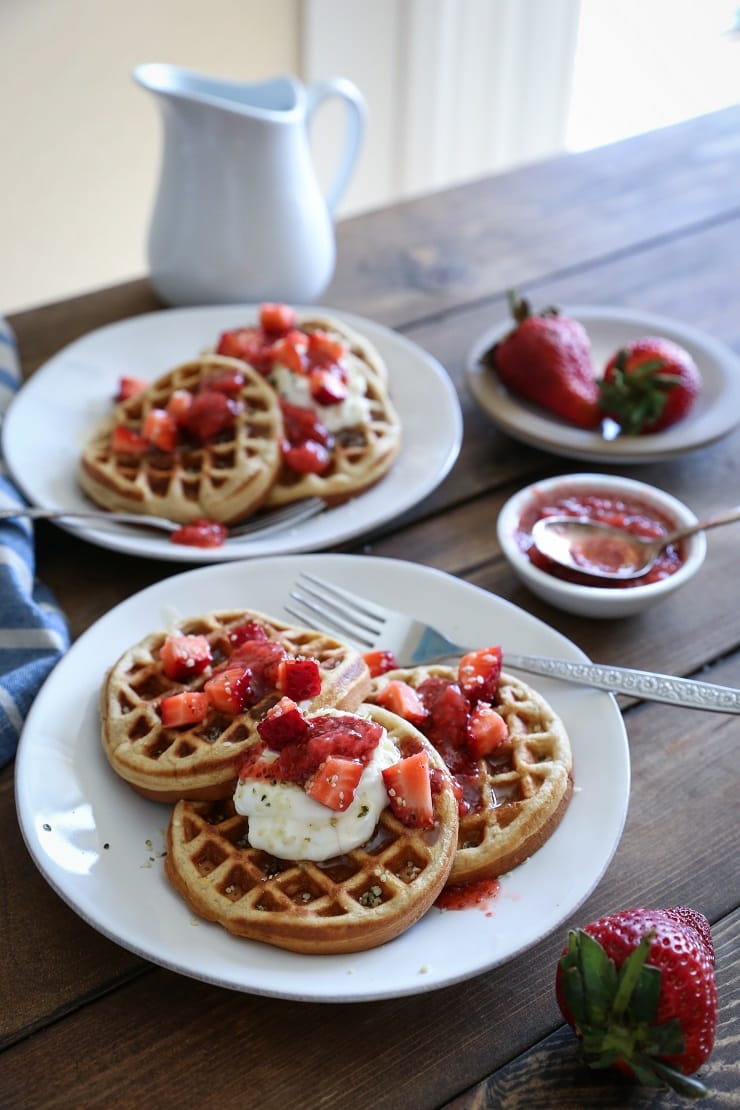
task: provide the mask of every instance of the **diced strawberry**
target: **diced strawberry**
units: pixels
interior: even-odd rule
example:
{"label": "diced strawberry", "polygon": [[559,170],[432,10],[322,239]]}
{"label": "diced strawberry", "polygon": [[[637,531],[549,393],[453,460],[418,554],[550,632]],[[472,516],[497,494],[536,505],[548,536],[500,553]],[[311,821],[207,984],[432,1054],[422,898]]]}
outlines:
{"label": "diced strawberry", "polygon": [[118,388],[115,398],[116,402],[124,401],[140,393],[148,387],[149,383],[143,379],[131,376],[123,376],[119,379]]}
{"label": "diced strawberry", "polygon": [[265,374],[269,372],[272,362],[269,352],[269,345],[260,329],[255,327],[246,327],[229,330],[223,333],[220,337],[216,347],[216,353],[222,355],[239,359],[248,363],[261,373]]}
{"label": "diced strawberry", "polygon": [[424,733],[443,757],[447,765],[454,773],[462,768],[467,759],[466,739],[469,704],[458,684],[440,676],[430,676],[421,683],[417,691],[429,715],[424,724]]}
{"label": "diced strawberry", "polygon": [[288,697],[284,696],[269,711],[259,723],[257,729],[261,738],[270,749],[280,752],[286,745],[297,743],[305,738],[309,732],[310,724],[303,715],[298,705]]}
{"label": "diced strawberry", "polygon": [[301,444],[294,446],[287,444],[283,445],[282,454],[284,462],[293,470],[301,474],[323,474],[331,464],[331,455],[328,449],[318,442],[312,440],[308,440]]}
{"label": "diced strawberry", "polygon": [[421,750],[384,769],[382,773],[391,808],[396,817],[404,824],[415,827],[432,827],[434,820],[430,775],[429,759],[426,751]]}
{"label": "diced strawberry", "polygon": [[428,713],[415,689],[403,680],[393,679],[374,697],[378,704],[393,712],[414,724],[419,724],[427,718]]}
{"label": "diced strawberry", "polygon": [[308,354],[311,364],[319,366],[329,366],[340,362],[347,353],[347,344],[323,331],[313,331],[308,334]]}
{"label": "diced strawberry", "polygon": [[468,653],[461,658],[458,667],[458,680],[465,695],[472,706],[481,701],[490,703],[495,700],[498,689],[502,664],[502,649],[497,645]]}
{"label": "diced strawberry", "polygon": [[253,674],[253,688],[254,696],[258,698],[276,690],[278,677],[279,664],[287,655],[285,648],[278,642],[268,641],[247,641],[237,646],[229,658],[229,666],[242,663],[249,667]]}
{"label": "diced strawberry", "polygon": [[113,430],[111,438],[111,449],[114,454],[121,454],[139,456],[147,452],[149,445],[143,435],[124,425],[116,425]]}
{"label": "diced strawberry", "polygon": [[245,384],[244,375],[234,369],[229,371],[218,371],[206,376],[201,382],[199,388],[199,392],[215,391],[231,396],[237,396]]}
{"label": "diced strawberry", "polygon": [[203,673],[212,662],[211,646],[205,636],[174,633],[167,636],[160,653],[164,672],[170,678],[177,681],[187,681],[194,677]]}
{"label": "diced strawberry", "polygon": [[277,687],[287,696],[295,701],[300,701],[315,697],[321,692],[321,674],[317,661],[309,658],[284,658],[280,663],[278,668]]}
{"label": "diced strawberry", "polygon": [[482,758],[489,754],[508,738],[508,726],[503,717],[489,705],[483,702],[479,702],[472,711],[468,722],[467,735],[467,746],[473,758]]}
{"label": "diced strawberry", "polygon": [[206,391],[195,396],[185,418],[185,425],[189,432],[202,441],[212,438],[233,425],[238,414],[242,408],[241,403],[217,391]]}
{"label": "diced strawberry", "polygon": [[296,374],[301,374],[306,372],[305,351],[305,343],[295,339],[294,335],[304,338],[301,333],[291,333],[274,343],[270,349],[273,366],[277,363],[287,368]]}
{"label": "diced strawberry", "polygon": [[228,529],[220,523],[203,519],[197,519],[190,524],[182,526],[170,535],[170,542],[191,546],[205,548],[214,548],[222,546],[228,535]]}
{"label": "diced strawberry", "polygon": [[228,667],[215,673],[204,685],[204,690],[214,708],[226,714],[234,715],[249,707],[252,702],[251,671],[245,666]]}
{"label": "diced strawberry", "polygon": [[176,419],[165,410],[160,408],[152,408],[147,414],[142,427],[142,434],[147,441],[158,450],[167,453],[173,452],[177,443],[178,429]]}
{"label": "diced strawberry", "polygon": [[187,415],[193,402],[193,396],[188,390],[182,389],[178,389],[173,392],[168,401],[166,407],[167,412],[176,422],[180,426],[185,426],[187,422]]}
{"label": "diced strawberry", "polygon": [[329,369],[317,367],[310,370],[309,375],[309,383],[311,396],[316,403],[325,406],[343,402],[348,394],[348,387],[339,374]]}
{"label": "diced strawberry", "polygon": [[351,804],[354,799],[356,790],[364,769],[362,763],[354,760],[331,755],[318,769],[306,784],[305,789],[307,794],[323,805],[335,811],[345,811]]}
{"label": "diced strawberry", "polygon": [[391,651],[383,650],[375,650],[364,653],[363,658],[368,667],[371,677],[377,677],[390,671],[398,668],[398,663],[394,655]]}
{"label": "diced strawberry", "polygon": [[295,310],[287,305],[280,303],[264,303],[260,306],[259,315],[259,322],[264,331],[271,335],[283,335],[296,327],[297,317]]}
{"label": "diced strawberry", "polygon": [[160,702],[159,709],[163,726],[168,727],[180,727],[200,722],[204,720],[208,714],[210,705],[208,697],[205,693],[187,691],[166,697]]}
{"label": "diced strawberry", "polygon": [[286,438],[291,445],[299,445],[309,440],[320,443],[329,448],[333,441],[331,434],[321,420],[315,410],[304,406],[295,405],[281,398],[280,403],[283,419]]}
{"label": "diced strawberry", "polygon": [[228,638],[233,649],[244,643],[252,641],[265,641],[269,639],[268,634],[264,626],[255,621],[248,621],[231,629],[228,634]]}

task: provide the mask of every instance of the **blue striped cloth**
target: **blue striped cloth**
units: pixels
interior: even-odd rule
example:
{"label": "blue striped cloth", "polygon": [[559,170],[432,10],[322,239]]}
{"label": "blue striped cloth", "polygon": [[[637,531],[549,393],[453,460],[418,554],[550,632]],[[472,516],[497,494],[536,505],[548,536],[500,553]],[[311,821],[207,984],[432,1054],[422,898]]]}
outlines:
{"label": "blue striped cloth", "polygon": [[[69,645],[69,635],[65,619],[48,591],[35,580],[35,562],[32,524],[26,520],[0,521],[0,768],[14,757],[23,722],[33,700],[46,677]],[[20,371],[15,338],[8,324],[0,316],[0,426],[13,395],[20,385]],[[11,481],[0,452],[0,508],[25,503]]]}

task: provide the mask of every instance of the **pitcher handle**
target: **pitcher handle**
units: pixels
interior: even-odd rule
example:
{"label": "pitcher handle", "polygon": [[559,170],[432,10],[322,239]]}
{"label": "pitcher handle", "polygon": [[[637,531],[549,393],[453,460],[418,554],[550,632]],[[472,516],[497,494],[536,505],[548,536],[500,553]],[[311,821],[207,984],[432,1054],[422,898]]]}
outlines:
{"label": "pitcher handle", "polygon": [[340,98],[346,106],[346,133],[339,164],[325,198],[329,212],[333,213],[349,182],[361,149],[365,126],[366,110],[365,100],[357,87],[349,80],[342,78],[330,78],[307,87],[306,92],[306,120],[308,125],[319,106],[327,99],[334,96]]}

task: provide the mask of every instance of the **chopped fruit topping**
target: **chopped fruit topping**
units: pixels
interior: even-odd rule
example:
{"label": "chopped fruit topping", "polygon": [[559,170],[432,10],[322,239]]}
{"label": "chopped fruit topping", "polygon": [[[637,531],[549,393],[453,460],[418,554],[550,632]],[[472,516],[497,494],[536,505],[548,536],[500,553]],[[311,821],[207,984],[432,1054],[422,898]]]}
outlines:
{"label": "chopped fruit topping", "polygon": [[489,754],[508,738],[508,727],[503,717],[490,706],[483,703],[478,703],[473,710],[468,723],[467,738],[468,749],[475,758],[482,758]]}
{"label": "chopped fruit topping", "polygon": [[212,706],[221,712],[234,715],[242,711],[252,703],[252,673],[248,667],[243,665],[236,667],[229,667],[218,672],[205,683],[204,690]]}
{"label": "chopped fruit topping", "polygon": [[215,372],[205,377],[201,383],[199,388],[199,392],[204,392],[213,391],[222,393],[233,396],[237,395],[241,390],[245,383],[244,376],[239,371],[231,370],[232,371]]}
{"label": "chopped fruit topping", "polygon": [[322,474],[327,470],[331,462],[330,452],[320,443],[308,440],[298,446],[284,445],[282,453],[283,461],[293,470],[301,474],[313,473]]}
{"label": "chopped fruit topping", "polygon": [[179,727],[201,722],[206,718],[210,705],[208,696],[202,692],[183,692],[166,697],[162,700],[159,706],[162,723],[165,727]]}
{"label": "chopped fruit topping", "polygon": [[495,646],[473,651],[463,656],[458,665],[458,678],[461,689],[472,705],[479,701],[493,702],[497,694],[502,664],[502,648]]}
{"label": "chopped fruit topping", "polygon": [[415,724],[423,722],[428,714],[416,690],[404,681],[393,679],[376,696],[376,700],[380,705],[402,717],[408,721]]}
{"label": "chopped fruit topping", "polygon": [[205,636],[173,633],[167,636],[160,653],[164,672],[170,678],[177,681],[186,681],[204,672],[213,660],[209,643]]}
{"label": "chopped fruit topping", "polygon": [[111,449],[114,454],[141,455],[147,452],[149,445],[147,440],[137,432],[123,425],[117,425],[113,430],[111,440]]}
{"label": "chopped fruit topping", "polygon": [[284,425],[285,435],[290,444],[296,446],[310,440],[321,444],[326,447],[331,447],[333,440],[332,435],[321,421],[315,410],[290,403],[281,398],[280,403]]}
{"label": "chopped fruit topping", "polygon": [[286,658],[280,662],[278,670],[277,686],[286,696],[297,702],[315,697],[321,692],[321,675],[317,661],[309,658]]}
{"label": "chopped fruit topping", "polygon": [[390,671],[398,668],[398,663],[393,653],[385,650],[375,650],[364,653],[363,658],[370,672],[371,677],[377,677]]}
{"label": "chopped fruit topping", "polygon": [[299,331],[288,335],[273,345],[270,351],[273,364],[280,364],[296,374],[306,373],[306,364],[304,360],[304,355],[306,347],[305,337]]}
{"label": "chopped fruit topping", "polygon": [[216,354],[239,359],[246,362],[263,374],[268,373],[271,368],[271,358],[262,333],[260,329],[255,327],[245,327],[230,330],[222,334],[216,347]]}
{"label": "chopped fruit topping", "polygon": [[185,417],[185,426],[190,433],[202,441],[212,438],[233,425],[242,407],[240,403],[217,391],[206,391],[196,395]]}
{"label": "chopped fruit topping", "polygon": [[148,442],[158,450],[170,454],[175,448],[177,441],[178,429],[176,419],[165,410],[160,408],[153,408],[147,414],[142,427],[142,435]]}
{"label": "chopped fruit topping", "polygon": [[276,705],[272,707],[257,727],[260,737],[269,748],[275,751],[280,751],[289,744],[296,744],[305,739],[308,734],[310,726],[308,721],[294,701],[285,695]]}
{"label": "chopped fruit topping", "polygon": [[131,376],[122,376],[119,380],[117,393],[114,398],[117,402],[124,401],[140,393],[148,387],[149,383],[142,379]]}
{"label": "chopped fruit topping", "polygon": [[262,639],[258,640],[246,641],[236,646],[229,659],[229,665],[233,665],[239,662],[249,667],[253,674],[253,686],[256,697],[261,697],[273,691],[277,685],[279,664],[287,655],[285,648],[277,642]]}
{"label": "chopped fruit topping", "polygon": [[192,404],[193,396],[188,390],[182,389],[178,389],[173,392],[168,401],[166,406],[166,410],[175,420],[179,426],[185,426],[187,419],[187,414]]}
{"label": "chopped fruit topping", "polygon": [[307,794],[323,805],[335,811],[344,811],[349,807],[354,798],[356,790],[364,769],[363,764],[354,760],[331,755],[318,769],[307,783],[305,789]]}
{"label": "chopped fruit topping", "polygon": [[229,641],[233,648],[250,641],[265,641],[269,639],[267,632],[264,626],[255,621],[250,621],[243,624],[236,626],[229,631],[228,636]]}
{"label": "chopped fruit topping", "polygon": [[424,732],[443,756],[449,767],[451,754],[465,746],[469,704],[459,685],[443,677],[431,676],[422,682],[418,688],[418,693],[429,714],[424,726]]}
{"label": "chopped fruit topping", "polygon": [[272,335],[283,335],[296,327],[297,317],[295,310],[287,305],[280,303],[264,303],[260,306],[259,317],[260,324],[264,331]]}
{"label": "chopped fruit topping", "polygon": [[382,775],[389,799],[389,803],[394,814],[402,823],[415,827],[432,827],[434,820],[428,752],[422,750],[383,770]]}
{"label": "chopped fruit topping", "polygon": [[191,546],[206,548],[221,547],[228,536],[228,529],[220,523],[203,519],[197,519],[190,524],[180,527],[170,535],[170,542]]}
{"label": "chopped fruit topping", "polygon": [[310,370],[309,377],[310,392],[314,401],[318,404],[326,406],[343,402],[348,394],[348,387],[339,375],[331,370],[317,367]]}
{"label": "chopped fruit topping", "polygon": [[308,354],[313,365],[321,365],[326,366],[339,363],[347,352],[347,346],[343,341],[336,339],[327,333],[320,331],[313,331],[308,334]]}

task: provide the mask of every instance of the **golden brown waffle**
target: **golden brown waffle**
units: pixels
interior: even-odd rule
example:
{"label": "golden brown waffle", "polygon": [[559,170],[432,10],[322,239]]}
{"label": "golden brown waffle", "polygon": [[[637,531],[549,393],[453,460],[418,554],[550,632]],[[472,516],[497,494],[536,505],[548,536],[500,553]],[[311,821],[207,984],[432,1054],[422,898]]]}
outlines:
{"label": "golden brown waffle", "polygon": [[381,379],[370,370],[364,370],[365,396],[369,405],[369,418],[367,422],[335,432],[330,465],[322,474],[299,474],[284,464],[268,496],[267,505],[277,506],[314,496],[322,498],[329,504],[339,504],[365,491],[379,481],[388,471],[399,452],[401,444],[401,422]]}
{"label": "golden brown waffle", "polygon": [[262,624],[270,639],[279,642],[291,656],[308,656],[318,661],[322,682],[321,693],[309,703],[311,711],[330,706],[353,711],[363,699],[370,686],[369,672],[360,654],[347,645],[320,632],[291,626],[251,610],[230,610],[184,620],[176,629],[154,633],[126,651],[106,676],[101,696],[102,743],[112,768],[138,792],[157,801],[172,802],[182,798],[218,799],[232,795],[239,766],[247,747],[254,742],[254,725],[280,697],[278,690],[268,694],[256,706],[233,717],[212,710],[202,723],[178,728],[164,727],[157,707],[164,697],[185,691],[200,691],[210,675],[206,672],[188,682],[178,682],[164,673],[160,652],[169,631],[206,636],[216,667],[231,654],[229,631],[251,620]]}
{"label": "golden brown waffle", "polygon": [[[566,811],[572,792],[572,756],[569,739],[561,721],[543,697],[528,685],[508,674],[502,673],[494,707],[507,722],[509,737],[486,758],[472,761],[472,775],[461,780],[470,810],[460,816],[457,852],[448,881],[450,885],[499,876],[509,871],[531,856],[552,834]],[[399,679],[416,688],[429,676],[437,676],[456,681],[457,671],[445,666],[427,666],[390,672],[375,679],[369,701],[391,679]]]}
{"label": "golden brown waffle", "polygon": [[[217,803],[181,801],[175,808],[168,828],[165,870],[171,882],[198,915],[216,922],[234,934],[305,954],[343,953],[364,950],[386,943],[410,927],[429,909],[445,884],[457,843],[457,806],[447,774],[442,774],[440,791],[434,794],[435,825],[430,829],[409,828],[397,820],[388,807],[383,811],[372,839],[364,845],[324,863],[285,861],[249,846],[247,818],[236,813],[232,801]],[[378,707],[362,706],[358,711],[384,726],[403,756],[426,747],[432,766],[443,768],[442,760],[412,725]]]}
{"label": "golden brown waffle", "polygon": [[[119,404],[94,432],[84,449],[78,470],[79,483],[91,499],[106,509],[162,516],[185,524],[202,517],[228,524],[245,518],[265,502],[279,469],[282,420],[276,394],[260,374],[241,361],[208,354],[184,364],[163,375],[142,392]],[[111,450],[111,435],[116,424],[140,433],[147,414],[152,408],[165,408],[174,391],[183,389],[193,394],[208,375],[236,370],[243,375],[244,385],[235,397],[243,406],[232,427],[203,442],[193,440],[169,453],[151,450],[140,456],[117,454]]]}

